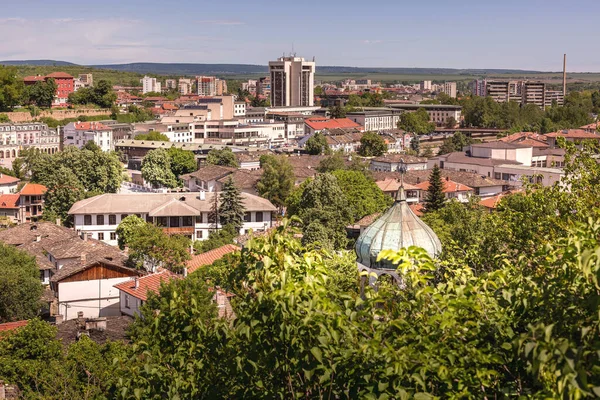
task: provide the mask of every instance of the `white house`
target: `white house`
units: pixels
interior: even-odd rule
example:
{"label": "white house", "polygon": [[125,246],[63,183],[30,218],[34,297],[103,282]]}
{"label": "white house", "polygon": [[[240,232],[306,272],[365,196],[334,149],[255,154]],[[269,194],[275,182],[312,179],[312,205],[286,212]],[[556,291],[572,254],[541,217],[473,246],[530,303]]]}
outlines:
{"label": "white house", "polygon": [[113,129],[99,122],[71,122],[64,127],[64,146],[72,145],[81,148],[91,141],[100,147],[104,151],[110,151],[114,150]]}
{"label": "white house", "polygon": [[215,165],[206,165],[191,173],[180,176],[180,177],[184,182],[185,187],[191,192],[202,191],[206,191],[211,192],[220,191],[222,186],[218,180],[232,174],[237,170],[234,168]]}
{"label": "white house", "polygon": [[375,171],[391,172],[398,171],[402,165],[406,166],[407,171],[416,170],[423,170],[427,169],[427,158],[418,157],[402,154],[389,154],[372,159],[370,165],[370,170]]}
{"label": "white house", "polygon": [[19,179],[5,174],[0,173],[0,194],[7,194],[16,193],[17,186],[20,181]]}
{"label": "white house", "polygon": [[[468,202],[470,197],[474,194],[474,189],[462,184],[452,181],[448,177],[442,181],[443,183],[443,191],[447,200],[455,199],[462,203]],[[420,203],[424,201],[428,191],[430,185],[429,181],[424,181],[414,186],[420,189],[419,193],[420,199]]]}
{"label": "white house", "polygon": [[166,269],[159,272],[140,277],[135,276],[115,285],[115,289],[119,291],[120,306],[120,314],[132,316],[139,315],[139,311],[141,307],[147,300],[149,293],[158,293],[160,288],[161,284],[169,282],[174,279],[182,278]]}
{"label": "white house", "polygon": [[[104,194],[77,202],[71,207],[69,214],[73,216],[75,230],[84,233],[113,246],[117,246],[117,238],[116,229],[121,221],[129,215],[134,214],[164,229],[166,233],[186,236],[192,240],[204,240],[208,238],[209,232],[215,228],[215,224],[210,217],[214,204],[218,202],[218,193],[201,191],[188,193],[138,193]],[[246,210],[244,222],[239,234],[243,234],[250,229],[256,231],[263,231],[273,226],[273,214],[277,209],[272,203],[265,199],[248,193],[242,193],[243,203]]]}

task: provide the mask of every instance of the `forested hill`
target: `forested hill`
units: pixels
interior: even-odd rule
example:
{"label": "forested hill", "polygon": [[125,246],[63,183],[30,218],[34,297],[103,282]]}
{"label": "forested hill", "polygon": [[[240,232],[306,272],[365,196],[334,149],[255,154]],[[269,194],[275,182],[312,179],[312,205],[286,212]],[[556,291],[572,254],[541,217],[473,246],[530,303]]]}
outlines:
{"label": "forested hill", "polygon": [[[141,73],[148,73],[164,75],[226,75],[265,74],[268,70],[267,65],[239,64],[213,64],[191,63],[147,63],[141,62],[139,63],[92,65],[86,67]],[[434,75],[473,75],[496,74],[529,73],[537,73],[541,71],[529,71],[513,69],[462,69],[440,68],[390,68],[368,67],[328,66],[317,66],[317,73],[334,74],[370,74],[375,73],[379,74]],[[0,61],[0,64],[9,65],[60,66],[74,66],[78,65],[69,62],[52,60],[23,60],[21,61]]]}

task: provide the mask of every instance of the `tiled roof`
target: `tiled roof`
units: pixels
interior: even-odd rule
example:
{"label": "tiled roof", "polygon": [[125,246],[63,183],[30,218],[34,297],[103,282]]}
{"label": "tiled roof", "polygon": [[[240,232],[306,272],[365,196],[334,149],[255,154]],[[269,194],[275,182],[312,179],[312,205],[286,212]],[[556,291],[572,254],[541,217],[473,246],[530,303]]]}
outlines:
{"label": "tiled roof", "polygon": [[388,154],[383,156],[375,158],[371,161],[386,163],[398,163],[402,161],[407,164],[427,163],[427,158],[413,156],[409,155],[401,154]]}
{"label": "tiled roof", "polygon": [[257,170],[238,170],[227,176],[218,179],[219,182],[224,183],[231,177],[235,185],[241,190],[255,189],[257,183],[260,179],[263,173],[262,169]]}
{"label": "tiled roof", "polygon": [[580,127],[579,129],[588,130],[597,130],[600,126],[600,120],[599,122],[595,122],[591,124],[585,125]]}
{"label": "tiled roof", "polygon": [[509,164],[518,165],[522,165],[519,162],[510,160],[494,159],[489,158],[473,157],[468,156],[463,152],[454,152],[432,158],[431,160],[443,160],[449,163],[458,163],[474,165],[483,166],[491,166]]}
{"label": "tiled roof", "polygon": [[20,181],[20,179],[13,177],[12,176],[0,173],[0,185],[7,185],[16,183]]}
{"label": "tiled roof", "polygon": [[570,129],[546,134],[547,137],[555,138],[560,137],[568,138],[573,139],[593,139],[600,140],[600,135],[595,133],[591,133],[581,129]]}
{"label": "tiled roof", "polygon": [[[162,283],[168,284],[172,279],[180,279],[179,276],[166,269],[160,272],[141,277],[137,277],[113,286],[116,287],[115,288],[143,301],[147,300],[149,293],[158,293]],[[136,281],[137,283],[137,289],[136,286]]]}
{"label": "tiled roof", "polygon": [[499,139],[500,141],[509,143],[518,142],[525,139],[533,139],[541,141],[546,141],[547,139],[544,135],[532,132],[518,132],[516,133],[515,133]]}
{"label": "tiled roof", "polygon": [[232,244],[228,244],[223,246],[209,251],[204,253],[192,256],[191,260],[187,262],[188,273],[192,273],[202,266],[210,265],[223,257],[227,254],[235,252],[240,250],[239,247]]}
{"label": "tiled roof", "polygon": [[305,120],[305,124],[314,130],[318,130],[340,128],[355,128],[359,129],[363,127],[362,126],[347,118],[330,119],[320,118],[310,118]]}
{"label": "tiled roof", "polygon": [[274,153],[270,150],[262,150],[251,153],[243,152],[241,152],[235,153],[235,156],[238,162],[242,163],[243,162],[254,162],[259,161],[261,156],[266,155],[274,155]]}
{"label": "tiled roof", "polygon": [[490,197],[482,200],[478,203],[482,206],[491,209],[496,209],[496,208],[498,204],[505,195],[505,194],[502,193],[495,196]]}
{"label": "tiled roof", "polygon": [[15,209],[19,207],[18,205],[20,196],[19,194],[4,194],[0,195],[0,209]]}
{"label": "tiled roof", "polygon": [[27,320],[23,320],[21,321],[12,322],[4,323],[0,324],[0,332],[13,330],[27,325],[29,321]]}
{"label": "tiled roof", "polygon": [[[452,181],[460,183],[473,188],[499,186],[508,185],[507,181],[500,180],[489,177],[483,176],[479,174],[470,172],[441,169],[440,172],[443,179],[449,178]],[[420,183],[420,182],[429,180],[432,169],[427,170],[414,170],[408,171],[405,175],[405,183],[416,184]],[[379,173],[374,173],[378,175]]]}
{"label": "tiled roof", "polygon": [[46,193],[47,189],[44,185],[31,183],[26,183],[20,191],[19,194],[24,195],[38,195],[36,196],[42,195]]}
{"label": "tiled roof", "polygon": [[410,204],[409,206],[412,211],[419,217],[420,217],[423,215],[423,211],[424,205],[421,203],[418,203],[414,204]]}
{"label": "tiled roof", "polygon": [[196,171],[188,174],[182,175],[181,178],[185,178],[192,177],[206,182],[216,180],[228,175],[236,171],[236,168],[222,166],[216,165],[207,165],[202,167]]}
{"label": "tiled roof", "polygon": [[36,241],[38,236],[43,240],[51,239],[52,240],[62,240],[73,236],[77,236],[76,232],[67,228],[59,226],[53,223],[47,222],[40,222],[36,223],[24,223],[8,229],[0,231],[0,241],[10,245],[18,246]]}
{"label": "tiled roof", "polygon": [[107,130],[111,130],[111,128],[99,122],[78,122],[74,124],[76,130],[101,130],[103,131]]}
{"label": "tiled roof", "polygon": [[524,145],[519,142],[519,143],[499,141],[493,141],[489,142],[473,144],[471,146],[476,148],[480,148],[503,149],[508,149],[527,148],[531,146]]}
{"label": "tiled roof", "polygon": [[46,78],[67,78],[74,79],[73,76],[69,75],[68,73],[62,72],[54,72],[47,75],[46,74]]}
{"label": "tiled roof", "polygon": [[[360,142],[361,139],[364,134],[359,132],[354,133],[332,134],[326,134],[325,137],[327,144],[331,146],[334,145],[356,143]],[[331,130],[334,131],[336,130]]]}
{"label": "tiled roof", "polygon": [[[388,178],[382,181],[376,181],[377,186],[384,192],[397,192],[400,187],[401,182],[398,179]],[[416,186],[406,183],[404,183],[405,190],[420,190],[420,188]]]}
{"label": "tiled roof", "polygon": [[31,82],[44,81],[45,79],[45,77],[43,76],[27,76],[22,79],[26,82]]}
{"label": "tiled roof", "polygon": [[548,148],[549,146],[550,145],[543,141],[530,138],[528,138],[517,142],[520,144],[535,148]]}
{"label": "tiled roof", "polygon": [[355,223],[355,225],[362,226],[368,226],[374,222],[381,214],[380,212],[365,216]]}
{"label": "tiled roof", "polygon": [[51,282],[58,282],[98,264],[103,264],[127,272],[131,275],[146,275],[143,271],[132,268],[126,266],[126,259],[116,263],[111,257],[103,256],[97,253],[91,257],[91,261],[89,261],[90,257],[87,258],[85,263],[78,260],[65,265],[51,278]]}
{"label": "tiled roof", "polygon": [[[442,181],[443,183],[443,192],[446,193],[456,192],[463,191],[472,191],[472,188],[462,184],[446,179]],[[429,181],[425,181],[416,185],[416,187],[422,190],[428,190],[430,185]]]}

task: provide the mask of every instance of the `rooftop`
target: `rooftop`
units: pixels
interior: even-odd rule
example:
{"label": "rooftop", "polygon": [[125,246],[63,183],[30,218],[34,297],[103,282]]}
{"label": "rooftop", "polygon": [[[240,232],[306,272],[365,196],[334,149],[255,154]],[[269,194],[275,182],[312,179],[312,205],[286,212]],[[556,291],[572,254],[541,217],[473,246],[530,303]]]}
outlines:
{"label": "rooftop", "polygon": [[62,239],[78,235],[75,231],[57,225],[49,222],[39,222],[37,223],[25,223],[0,231],[0,241],[10,245],[14,245],[17,246],[36,241],[38,238],[41,240],[49,238],[53,240]]}
{"label": "rooftop", "polygon": [[510,149],[527,148],[532,147],[523,144],[510,142],[500,141],[494,141],[490,142],[471,144],[471,147],[479,148],[502,149]]}
{"label": "rooftop", "polygon": [[191,260],[187,262],[188,273],[192,273],[202,266],[211,265],[216,261],[222,258],[226,255],[241,250],[239,247],[232,244],[228,244],[204,253],[192,256]]}
{"label": "rooftop", "polygon": [[23,187],[19,192],[20,195],[38,196],[42,195],[46,193],[47,189],[44,185],[32,183],[26,183]]}
{"label": "rooftop", "polygon": [[386,154],[386,155],[372,159],[372,161],[376,162],[389,163],[398,163],[402,162],[406,164],[412,164],[427,163],[427,158],[408,155],[402,154]]}
{"label": "rooftop", "polygon": [[362,126],[358,124],[347,118],[332,119],[320,118],[309,118],[305,120],[305,124],[309,127],[314,130],[318,130],[340,128],[362,128]]}
{"label": "rooftop", "polygon": [[160,288],[163,283],[167,284],[174,279],[180,279],[179,276],[166,269],[160,272],[141,277],[136,277],[128,281],[123,282],[114,286],[115,288],[143,301],[147,300],[149,293],[158,293]]}
{"label": "rooftop", "polygon": [[17,178],[12,176],[1,173],[0,174],[0,185],[7,185],[14,184],[20,182],[20,179]]}
{"label": "rooftop", "polygon": [[486,158],[476,157],[472,157],[467,155],[463,152],[454,152],[439,156],[434,157],[430,160],[444,160],[449,163],[458,163],[474,165],[485,166],[494,166],[502,164],[522,165],[516,161],[497,159]]}
{"label": "rooftop", "polygon": [[206,182],[210,181],[217,180],[234,172],[236,168],[222,166],[216,165],[207,165],[198,169],[197,171],[180,176],[182,179],[189,178],[195,178]]}
{"label": "rooftop", "polygon": [[18,194],[3,194],[1,195],[0,196],[0,209],[15,209],[19,207],[19,204],[18,206],[20,195]]}
{"label": "rooftop", "polygon": [[[443,192],[445,193],[460,192],[467,191],[471,191],[474,189],[467,186],[453,181],[448,178],[442,180],[443,186]],[[430,185],[429,181],[425,181],[416,185],[416,187],[422,190],[428,190]]]}
{"label": "rooftop", "polygon": [[27,320],[23,320],[21,321],[9,322],[0,324],[0,332],[2,332],[14,330],[23,327],[27,325],[29,321]]}
{"label": "rooftop", "polygon": [[568,130],[564,130],[556,132],[546,134],[547,137],[553,138],[562,137],[570,139],[593,139],[600,140],[600,135],[595,133],[591,133],[586,131],[582,129],[570,129]]}
{"label": "rooftop", "polygon": [[113,129],[99,122],[75,122],[74,126],[76,130],[100,130],[104,131]]}

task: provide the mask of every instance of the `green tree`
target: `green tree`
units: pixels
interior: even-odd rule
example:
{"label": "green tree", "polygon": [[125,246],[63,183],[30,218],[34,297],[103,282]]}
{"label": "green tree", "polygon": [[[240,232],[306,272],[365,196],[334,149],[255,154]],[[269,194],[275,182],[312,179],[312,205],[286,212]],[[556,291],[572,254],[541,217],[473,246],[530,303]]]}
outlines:
{"label": "green tree", "polygon": [[40,273],[35,258],[13,247],[0,243],[0,323],[15,321],[33,318],[37,315],[41,307],[40,299],[43,289],[40,280]]}
{"label": "green tree", "polygon": [[243,225],[245,209],[241,192],[237,187],[230,176],[225,182],[222,189],[220,197],[220,213],[219,211],[220,222],[222,226],[229,225],[233,227],[234,231],[239,233]]}
{"label": "green tree", "polygon": [[214,149],[210,150],[207,156],[206,163],[212,165],[217,165],[237,168],[239,165],[233,152],[229,147],[227,147],[220,150]]}
{"label": "green tree", "polygon": [[[11,111],[16,106],[20,104],[24,89],[23,81],[18,76],[17,68],[6,66],[0,66],[0,111]],[[4,114],[0,114],[0,119],[2,119],[2,115],[7,116]],[[5,120],[0,122],[10,122]]]}
{"label": "green tree", "polygon": [[86,198],[86,192],[84,187],[72,170],[61,164],[57,169],[52,171],[52,174],[42,182],[47,187],[47,191],[44,196],[44,214],[46,217],[50,216],[59,218],[66,223],[70,225],[71,221],[68,212],[74,203]]}
{"label": "green tree", "polygon": [[151,132],[137,134],[134,139],[137,140],[160,141],[163,141],[168,142],[169,138],[164,134],[157,131],[149,131]]}
{"label": "green tree", "polygon": [[329,111],[331,118],[337,119],[340,118],[345,118],[346,116],[346,112],[347,112],[345,108],[339,105],[334,106],[336,107],[329,107]]}
{"label": "green tree", "polygon": [[323,173],[346,169],[346,164],[343,152],[336,152],[329,156],[328,156],[320,161],[317,167],[317,171]]}
{"label": "green tree", "polygon": [[423,157],[427,158],[431,158],[434,156],[432,146],[425,146],[421,155]]}
{"label": "green tree", "polygon": [[392,198],[384,194],[374,181],[366,177],[363,173],[356,171],[337,170],[331,173],[335,177],[339,186],[347,200],[350,212],[351,222],[355,222],[365,216],[386,210],[392,204]]}
{"label": "green tree", "polygon": [[265,197],[275,205],[281,209],[285,204],[286,200],[294,188],[295,178],[293,169],[288,159],[282,156],[267,156],[261,164],[264,171],[261,177],[257,183],[257,190],[261,197]]}
{"label": "green tree", "polygon": [[374,132],[366,132],[361,138],[360,142],[361,144],[358,150],[358,154],[364,157],[375,157],[380,156],[387,152],[387,145],[383,137]]}
{"label": "green tree", "polygon": [[473,143],[474,143],[472,139],[468,137],[461,132],[455,132],[452,137],[445,138],[439,149],[438,155],[447,154],[453,152],[463,151],[463,149]]}
{"label": "green tree", "polygon": [[11,122],[10,119],[7,114],[1,113],[0,116],[0,123],[7,123]]}
{"label": "green tree", "polygon": [[413,133],[417,135],[432,133],[435,129],[435,124],[431,122],[429,116],[427,112],[424,108],[420,108],[415,112],[406,112],[401,115],[398,124],[398,128],[403,130],[409,133]]}
{"label": "green tree", "polygon": [[233,243],[233,239],[239,236],[239,231],[232,225],[225,225],[220,229],[211,231],[207,240],[199,240],[194,242],[194,251],[199,254],[206,252],[225,245]]}
{"label": "green tree", "polygon": [[442,182],[441,172],[438,165],[436,164],[433,169],[430,175],[429,180],[429,186],[426,195],[424,203],[424,211],[428,212],[438,210],[444,207],[445,202],[444,185],[443,180]]}
{"label": "green tree", "polygon": [[170,158],[171,170],[176,177],[180,177],[180,176],[197,170],[197,164],[194,153],[191,151],[182,149],[177,147],[172,147],[167,150],[167,153]]}
{"label": "green tree", "polygon": [[131,240],[137,235],[139,231],[145,228],[146,222],[141,218],[136,215],[129,215],[120,222],[116,230],[116,233],[118,241],[118,245],[121,250],[124,250]]}
{"label": "green tree", "polygon": [[169,236],[159,227],[147,223],[140,228],[133,235],[126,239],[129,250],[129,260],[131,264],[138,268],[150,271],[155,271],[158,266],[163,267],[175,272],[181,272],[190,258],[189,252],[190,244],[190,240],[186,237],[175,235]]}
{"label": "green tree", "polygon": [[417,157],[420,152],[420,137],[415,134],[414,134],[410,142],[410,151],[411,149],[414,153]]}
{"label": "green tree", "polygon": [[156,187],[167,187],[172,188],[177,187],[177,179],[173,173],[171,167],[171,160],[167,151],[163,149],[155,149],[150,151],[149,151],[142,161],[141,170],[143,179]]}
{"label": "green tree", "polygon": [[45,81],[38,81],[33,85],[25,87],[23,94],[26,103],[35,105],[36,106],[44,108],[50,108],[54,100],[58,86],[53,78],[50,78]]}
{"label": "green tree", "polygon": [[306,141],[304,147],[307,153],[311,155],[330,154],[331,150],[327,143],[325,136],[321,132],[316,132]]}

